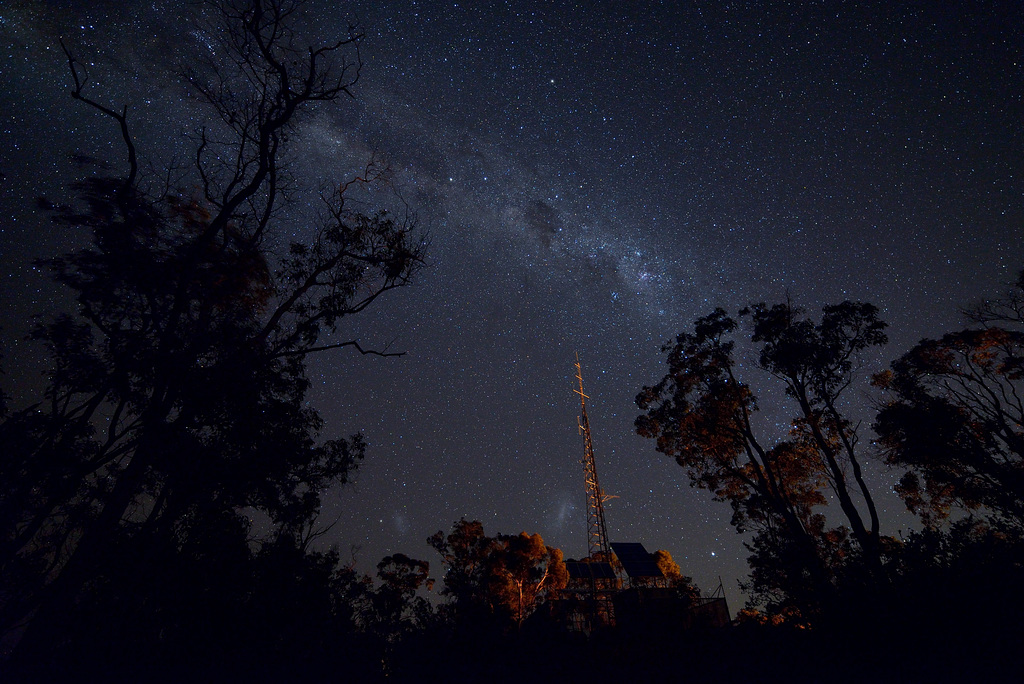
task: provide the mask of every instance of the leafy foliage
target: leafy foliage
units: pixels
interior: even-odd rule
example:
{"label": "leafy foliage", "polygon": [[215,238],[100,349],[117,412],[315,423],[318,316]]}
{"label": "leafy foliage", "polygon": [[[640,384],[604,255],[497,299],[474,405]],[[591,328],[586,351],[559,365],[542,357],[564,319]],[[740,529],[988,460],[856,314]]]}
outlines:
{"label": "leafy foliage", "polygon": [[[797,408],[788,437],[765,444],[753,416],[759,407],[751,388],[738,377],[734,349],[738,323],[721,308],[696,321],[693,333],[681,333],[673,344],[664,345],[669,371],[658,384],[643,388],[636,401],[643,413],[635,420],[638,434],[656,439],[658,451],[671,456],[687,470],[692,486],[709,490],[717,500],[731,503],[734,526],[741,532],[751,527],[757,532],[751,546],[754,592],[773,605],[791,601],[807,604],[833,582],[838,557],[850,555],[843,529],[827,530],[823,515],[815,510],[826,503],[826,486],[838,499],[863,556],[871,565],[880,566],[877,512],[859,465],[856,428],[839,410],[841,395],[851,384],[863,351],[886,341],[875,307],[867,304],[846,302],[825,308],[819,323],[805,318],[790,304],[756,305],[741,312],[752,319],[751,341],[759,345],[759,366],[780,381]],[[850,490],[854,485],[870,516],[870,525],[866,524]]]}
{"label": "leafy foliage", "polygon": [[539,534],[501,535],[486,537],[481,522],[462,519],[455,524],[451,533],[446,535],[440,530],[429,538],[428,542],[442,557],[445,567],[443,594],[450,598],[450,615],[457,625],[495,623],[510,623],[520,627],[546,597],[568,584],[568,573],[561,550],[546,546]]}
{"label": "leafy foliage", "polygon": [[429,563],[398,553],[381,559],[377,566],[377,575],[381,582],[380,586],[369,595],[369,610],[364,614],[363,622],[370,630],[379,635],[387,642],[394,642],[421,627],[428,621],[432,612],[430,604],[418,593],[421,588],[432,588],[433,582],[429,577]]}
{"label": "leafy foliage", "polygon": [[669,551],[665,550],[657,550],[651,556],[658,568],[668,580],[671,587],[676,590],[680,597],[692,604],[700,598],[700,590],[693,582],[691,577],[683,575],[682,570]]}
{"label": "leafy foliage", "polygon": [[[1024,526],[1024,334],[1019,313],[1020,292],[1012,292],[1003,299],[986,303],[976,309],[975,316],[984,326],[947,334],[937,340],[924,340],[891,364],[891,370],[877,375],[874,382],[890,391],[890,398],[877,417],[875,425],[888,464],[910,468],[897,487],[911,511],[918,513],[927,525],[935,525],[947,517],[953,508],[974,511],[982,509]],[[1024,290],[1024,277],[1017,286]]]}
{"label": "leafy foliage", "polygon": [[[151,549],[139,558],[167,564],[168,552],[181,564],[215,529],[247,549],[248,516],[256,511],[268,518],[278,537],[293,539],[303,553],[313,536],[323,489],[347,481],[366,451],[362,436],[322,440],[323,419],[307,403],[306,355],[359,343],[334,337],[342,320],[367,308],[384,293],[407,284],[423,261],[413,219],[354,212],[345,204],[352,182],[319,199],[326,208],[320,226],[294,226],[289,219],[302,213],[282,211],[282,188],[290,184],[280,162],[295,124],[312,103],[330,102],[349,92],[358,74],[357,34],[308,50],[298,46],[287,22],[296,6],[289,2],[220,2],[222,61],[189,72],[190,84],[220,117],[220,124],[197,135],[194,190],[146,194],[140,182],[135,147],[126,116],[88,98],[84,70],[66,47],[76,99],[118,122],[130,156],[125,178],[93,177],[76,184],[77,201],[46,205],[59,225],[91,235],[91,246],[45,262],[59,282],[76,294],[78,310],[39,326],[33,336],[49,349],[53,364],[42,402],[4,415],[0,435],[6,447],[0,468],[0,576],[8,590],[0,594],[0,627],[7,629],[32,615],[20,649],[42,649],[67,627],[66,606],[105,595],[96,589],[120,576],[114,565],[130,547]],[[302,231],[314,235],[309,243],[294,242],[282,253],[275,248]],[[183,571],[202,591],[201,575]]]}

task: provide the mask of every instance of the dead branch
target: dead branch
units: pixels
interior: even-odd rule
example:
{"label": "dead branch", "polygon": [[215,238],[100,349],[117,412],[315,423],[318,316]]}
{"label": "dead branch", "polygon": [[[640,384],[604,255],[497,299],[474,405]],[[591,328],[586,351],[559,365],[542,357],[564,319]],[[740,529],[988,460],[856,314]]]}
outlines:
{"label": "dead branch", "polygon": [[78,68],[79,64],[61,38],[59,43],[68,60],[68,64],[74,84],[71,94],[72,98],[83,102],[118,122],[124,142],[128,151],[129,173],[122,190],[124,192],[133,187],[138,173],[138,165],[135,146],[132,141],[127,121],[127,105],[125,105],[119,113],[83,95],[83,91],[88,79],[88,73],[83,64],[81,77]]}

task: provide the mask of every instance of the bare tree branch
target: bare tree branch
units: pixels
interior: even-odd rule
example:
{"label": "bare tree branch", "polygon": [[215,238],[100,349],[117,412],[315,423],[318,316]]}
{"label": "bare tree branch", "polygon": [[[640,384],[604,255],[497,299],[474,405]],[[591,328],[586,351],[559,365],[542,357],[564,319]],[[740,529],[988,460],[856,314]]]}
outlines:
{"label": "bare tree branch", "polygon": [[87,71],[82,66],[84,74],[80,76],[76,65],[80,64],[74,57],[61,38],[59,42],[68,60],[68,66],[72,76],[74,84],[71,94],[72,98],[79,100],[106,115],[111,117],[118,122],[124,142],[128,151],[129,173],[123,187],[122,194],[134,186],[138,171],[138,165],[135,147],[131,137],[127,122],[127,104],[123,107],[120,113],[102,105],[82,94],[88,79]]}
{"label": "bare tree branch", "polygon": [[307,354],[346,347],[353,347],[363,355],[374,355],[384,357],[398,357],[403,356],[408,352],[387,352],[385,346],[385,351],[380,351],[369,349],[365,349],[359,344],[358,340],[352,340],[348,341],[316,347],[278,352],[274,357],[303,356]]}

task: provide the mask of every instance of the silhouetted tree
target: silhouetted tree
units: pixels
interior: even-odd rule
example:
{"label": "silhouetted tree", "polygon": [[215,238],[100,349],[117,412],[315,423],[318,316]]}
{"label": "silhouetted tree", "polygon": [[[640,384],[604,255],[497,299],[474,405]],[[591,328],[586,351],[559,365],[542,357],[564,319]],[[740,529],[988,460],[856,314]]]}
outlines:
{"label": "silhouetted tree", "polygon": [[[787,303],[768,307],[762,304],[752,307],[753,341],[760,344],[759,366],[783,382],[787,395],[796,401],[800,413],[793,424],[795,436],[819,456],[821,468],[849,523],[853,536],[872,563],[880,565],[879,519],[871,491],[864,479],[857,448],[859,440],[857,426],[840,412],[839,401],[854,380],[861,354],[870,347],[883,345],[888,341],[884,331],[886,324],[877,318],[877,308],[870,304],[845,301],[837,305],[825,306],[819,324],[800,317],[802,311]],[[870,520],[866,524],[855,501],[853,491],[862,499]],[[852,473],[854,484],[847,481]]]}
{"label": "silhouetted tree", "polygon": [[217,122],[196,134],[195,190],[147,195],[140,187],[137,156],[125,108],[119,113],[87,97],[85,68],[66,49],[75,98],[118,123],[130,160],[125,178],[93,177],[76,185],[81,201],[52,207],[59,224],[91,232],[92,246],[47,262],[58,281],[76,293],[79,311],[40,326],[34,336],[50,349],[52,364],[44,401],[6,415],[0,429],[5,454],[0,465],[0,624],[8,629],[31,616],[21,649],[47,650],[68,625],[68,608],[116,576],[123,548],[153,548],[139,560],[186,551],[195,540],[210,538],[211,520],[248,535],[248,512],[259,511],[285,533],[308,539],[324,488],[347,479],[365,452],[362,437],[320,441],[322,419],[306,402],[305,355],[350,346],[366,353],[355,340],[336,339],[339,321],[372,305],[383,293],[406,284],[423,259],[411,219],[354,212],[345,201],[353,183],[374,181],[372,172],[319,196],[324,208],[308,242],[292,242],[282,253],[276,248],[297,232],[283,209],[286,187],[293,191],[281,162],[292,130],[310,105],[348,95],[359,74],[356,31],[322,47],[302,48],[287,23],[296,3],[273,0],[226,1],[216,4],[223,26],[214,36],[219,60],[190,68],[189,83],[212,109]]}
{"label": "silhouetted tree", "polygon": [[[814,509],[825,504],[825,488],[835,494],[852,529],[861,553],[875,573],[881,567],[877,512],[860,470],[856,427],[839,412],[840,398],[852,383],[859,357],[866,348],[885,343],[884,326],[872,305],[848,302],[826,307],[818,324],[801,316],[801,311],[786,303],[768,307],[760,303],[740,313],[752,317],[751,340],[759,346],[758,365],[780,380],[797,407],[788,438],[767,442],[753,417],[759,406],[749,386],[737,377],[733,336],[739,326],[722,308],[697,321],[693,333],[681,333],[673,344],[664,345],[670,372],[656,385],[644,388],[636,400],[643,413],[635,422],[640,435],[657,439],[657,448],[686,468],[692,485],[711,491],[717,501],[728,501],[733,507],[733,523],[738,531],[755,530],[751,547],[754,582],[777,608],[787,601],[810,605],[833,584],[837,555],[845,554],[843,530],[826,530],[825,517]],[[854,485],[867,509],[870,522],[865,523],[852,494],[847,472],[852,470]]]}
{"label": "silhouetted tree", "polygon": [[918,513],[927,525],[935,525],[947,517],[952,507],[968,511],[983,509],[1024,527],[1024,318],[1021,314],[1024,297],[1024,272],[1013,289],[1003,297],[987,301],[967,313],[980,326],[944,335],[939,340],[925,339],[893,363],[890,370],[875,376],[875,383],[892,394],[880,411],[874,426],[888,464],[910,468],[896,487],[912,512]]}
{"label": "silhouetted tree", "polygon": [[429,619],[432,609],[428,601],[417,593],[422,588],[432,589],[433,582],[429,577],[429,563],[414,559],[400,553],[385,557],[379,562],[377,575],[382,584],[370,595],[370,609],[364,617],[363,622],[372,631],[378,634],[387,642],[399,640],[403,635],[423,626]]}
{"label": "silhouetted tree", "polygon": [[487,557],[491,551],[493,540],[485,535],[481,522],[462,519],[455,523],[451,532],[447,535],[440,530],[427,539],[428,544],[440,554],[445,571],[443,581],[444,585],[440,593],[448,598],[448,604],[443,612],[458,625],[476,622],[485,623],[489,610],[487,598]]}
{"label": "silhouetted tree", "polygon": [[374,653],[377,675],[386,678],[393,676],[394,665],[415,656],[416,638],[424,636],[427,630],[435,628],[433,606],[419,591],[424,588],[429,591],[434,581],[428,577],[429,563],[408,557],[400,552],[381,559],[377,566],[377,574],[380,584],[374,589],[369,578],[364,578],[362,595],[353,603],[358,613],[358,623],[370,639],[366,651]]}
{"label": "silhouetted tree", "polygon": [[820,490],[821,478],[809,464],[809,459],[794,458],[797,446],[786,442],[772,448],[764,445],[756,433],[751,414],[757,409],[753,393],[735,376],[734,342],[728,338],[738,325],[723,309],[697,320],[694,333],[681,333],[674,344],[663,347],[668,354],[669,373],[656,386],[646,387],[637,398],[638,407],[648,412],[636,419],[638,434],[657,439],[657,450],[674,458],[686,469],[692,486],[709,490],[717,501],[729,501],[733,510],[732,524],[741,532],[753,527],[759,535],[775,534],[791,540],[799,559],[792,566],[792,575],[812,588],[827,582],[815,541],[816,520],[811,508],[825,502]]}

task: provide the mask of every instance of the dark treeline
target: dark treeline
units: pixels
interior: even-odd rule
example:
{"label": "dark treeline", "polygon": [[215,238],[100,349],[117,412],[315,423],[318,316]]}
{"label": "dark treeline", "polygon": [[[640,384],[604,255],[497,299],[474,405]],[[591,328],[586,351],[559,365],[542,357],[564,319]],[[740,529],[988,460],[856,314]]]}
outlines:
{"label": "dark treeline", "polygon": [[[935,340],[925,339],[871,378],[862,377],[867,352],[886,343],[885,326],[873,305],[849,301],[825,307],[817,321],[790,302],[751,305],[732,316],[718,308],[666,346],[668,374],[638,395],[637,430],[685,469],[693,486],[732,506],[734,527],[748,537],[750,575],[743,586],[749,598],[736,626],[761,634],[754,649],[771,648],[767,660],[781,676],[796,669],[809,680],[876,678],[916,681],[998,680],[1016,675],[1012,654],[1024,633],[1016,616],[1024,606],[1024,355],[1024,271],[1008,291],[964,312],[968,327]],[[895,490],[921,522],[920,530],[885,534],[863,464],[869,458],[882,461],[898,479]],[[758,420],[759,402],[738,362],[737,342],[741,340],[754,355],[745,375],[783,388],[785,397],[771,409],[793,411],[786,435]],[[849,396],[868,378],[877,393],[872,406]],[[859,416],[871,408],[873,439],[866,439]]]}
{"label": "dark treeline", "polygon": [[[654,554],[673,606],[630,625],[572,631],[560,611],[570,579],[562,554],[535,535],[487,535],[479,522],[462,520],[427,540],[439,557],[436,589],[429,561],[396,554],[380,560],[375,576],[362,575],[335,550],[316,544],[329,526],[318,519],[321,492],[352,477],[366,451],[362,438],[321,439],[322,419],[307,403],[306,357],[345,349],[383,355],[341,335],[338,325],[414,279],[426,249],[413,217],[352,210],[351,194],[386,181],[386,170],[370,166],[356,180],[317,179],[332,190],[301,197],[310,184],[287,173],[288,135],[312,108],[350,94],[359,74],[358,31],[309,49],[291,32],[292,2],[227,0],[214,4],[216,50],[180,73],[212,115],[194,135],[193,168],[148,175],[137,151],[126,110],[91,98],[87,71],[65,45],[73,99],[121,133],[127,160],[124,176],[88,175],[67,202],[40,201],[61,227],[90,234],[90,246],[44,263],[76,297],[78,310],[39,324],[32,337],[49,352],[48,384],[36,403],[17,407],[0,392],[0,674],[13,681],[576,681],[582,677],[816,681],[922,681],[996,679],[1007,672],[1024,633],[1018,619],[1024,603],[1024,282],[966,312],[966,329],[918,344],[871,379],[878,393],[870,435],[849,410],[868,353],[886,342],[885,325],[871,304],[848,302],[826,307],[817,320],[790,302],[710,313],[666,347],[668,373],[638,395],[637,429],[685,469],[693,485],[732,507],[734,527],[749,536],[748,604],[730,629],[705,629],[684,618],[701,596],[665,551]],[[921,522],[920,530],[895,535],[884,529],[865,462],[880,459],[900,478],[896,489]],[[755,387],[736,361],[740,336],[756,350],[757,382],[778,382],[793,419],[781,437],[758,421]]]}

